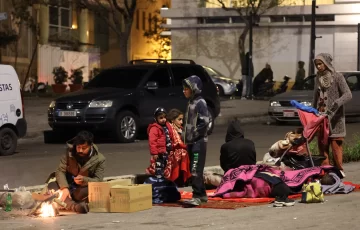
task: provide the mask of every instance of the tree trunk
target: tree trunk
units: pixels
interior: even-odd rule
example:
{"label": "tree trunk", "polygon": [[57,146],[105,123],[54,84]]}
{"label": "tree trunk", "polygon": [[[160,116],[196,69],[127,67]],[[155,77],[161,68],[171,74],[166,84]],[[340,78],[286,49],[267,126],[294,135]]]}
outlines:
{"label": "tree trunk", "polygon": [[31,67],[35,58],[37,52],[39,40],[37,40],[34,48],[33,51],[29,66],[28,65],[27,73],[25,77],[24,82],[22,87],[22,91],[23,91],[27,80],[29,78],[29,74],[31,69]]}
{"label": "tree trunk", "polygon": [[18,59],[19,47],[19,40],[21,39],[22,29],[22,23],[21,23],[17,26],[19,26],[19,31],[18,36],[15,43],[15,53],[14,68],[17,73],[17,63]]}
{"label": "tree trunk", "polygon": [[130,22],[126,22],[125,27],[125,29],[121,37],[119,35],[120,51],[120,65],[124,65],[128,64],[129,55],[128,48],[131,32],[131,27],[132,23]]}
{"label": "tree trunk", "polygon": [[245,63],[245,40],[247,36],[248,30],[249,32],[249,28],[247,25],[243,30],[240,36],[239,35],[238,44],[238,48],[240,63],[242,69],[243,67],[243,63]]}

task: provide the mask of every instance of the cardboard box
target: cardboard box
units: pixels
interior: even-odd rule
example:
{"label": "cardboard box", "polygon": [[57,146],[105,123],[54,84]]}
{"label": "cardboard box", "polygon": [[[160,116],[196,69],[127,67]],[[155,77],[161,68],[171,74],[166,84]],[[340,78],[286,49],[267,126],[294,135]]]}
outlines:
{"label": "cardboard box", "polygon": [[120,180],[115,180],[107,182],[89,182],[88,184],[89,194],[88,199],[89,197],[89,211],[92,212],[110,212],[110,191],[112,187],[121,185],[125,186],[131,184],[131,179],[118,179]]}
{"label": "cardboard box", "polygon": [[152,184],[137,184],[135,185],[121,186],[119,185],[112,187],[110,191],[111,196],[110,201],[110,212],[123,212],[128,213],[135,212],[143,210],[152,209]]}

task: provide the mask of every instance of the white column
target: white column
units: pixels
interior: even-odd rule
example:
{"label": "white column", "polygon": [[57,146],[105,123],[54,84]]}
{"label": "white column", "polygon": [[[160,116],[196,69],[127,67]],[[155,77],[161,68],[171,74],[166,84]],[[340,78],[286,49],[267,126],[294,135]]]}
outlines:
{"label": "white column", "polygon": [[[78,25],[79,39],[80,43],[83,43],[87,44],[89,41],[89,37],[88,19],[88,10],[86,9],[82,9],[78,11],[77,19],[78,17]],[[82,51],[82,52],[86,50],[86,45],[82,45],[80,47],[80,51]]]}

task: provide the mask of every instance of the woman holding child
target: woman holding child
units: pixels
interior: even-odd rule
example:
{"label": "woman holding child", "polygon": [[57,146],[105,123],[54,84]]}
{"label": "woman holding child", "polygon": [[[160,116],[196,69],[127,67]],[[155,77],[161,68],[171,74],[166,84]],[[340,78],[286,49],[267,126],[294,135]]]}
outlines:
{"label": "woman holding child", "polygon": [[164,165],[164,171],[159,173],[171,181],[175,181],[179,184],[185,183],[191,176],[189,165],[189,157],[186,148],[186,146],[181,139],[183,117],[183,113],[177,109],[173,109],[167,114],[164,108],[159,107],[155,110],[154,115],[155,122],[149,125],[148,129],[150,153],[151,153],[150,166],[146,169],[146,173],[152,175],[160,174],[156,172],[156,163]]}

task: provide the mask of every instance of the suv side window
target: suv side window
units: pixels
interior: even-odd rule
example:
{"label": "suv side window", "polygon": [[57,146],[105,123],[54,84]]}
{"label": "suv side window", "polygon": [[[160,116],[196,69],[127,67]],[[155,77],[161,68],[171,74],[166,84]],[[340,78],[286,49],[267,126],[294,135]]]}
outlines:
{"label": "suv side window", "polygon": [[182,82],[184,79],[189,77],[193,75],[197,75],[202,81],[203,82],[207,82],[208,80],[205,75],[205,71],[200,67],[194,66],[172,66],[171,68],[174,79],[175,86],[182,86]]}
{"label": "suv side window", "polygon": [[153,82],[157,82],[159,88],[167,88],[171,87],[170,76],[167,68],[159,68],[155,70],[148,79],[148,82],[152,81]]}
{"label": "suv side window", "polygon": [[351,91],[359,91],[360,89],[360,83],[359,81],[360,75],[350,75],[346,80]]}
{"label": "suv side window", "polygon": [[174,82],[175,86],[182,86],[182,81],[186,78],[187,78],[191,76],[186,66],[172,66],[171,68],[174,79]]}
{"label": "suv side window", "polygon": [[199,66],[189,66],[190,72],[191,70],[191,75],[197,75],[202,81],[204,83],[208,82],[208,78],[206,77],[206,73],[204,69]]}

